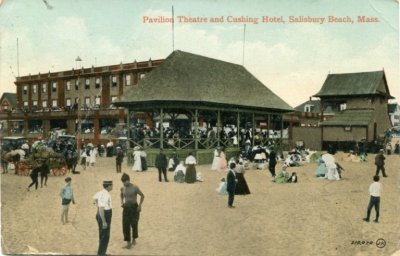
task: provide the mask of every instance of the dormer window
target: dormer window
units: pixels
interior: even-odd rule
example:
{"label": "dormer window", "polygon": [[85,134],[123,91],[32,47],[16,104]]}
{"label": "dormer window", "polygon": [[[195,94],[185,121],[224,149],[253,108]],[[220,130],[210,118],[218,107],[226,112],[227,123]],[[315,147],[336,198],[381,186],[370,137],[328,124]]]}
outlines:
{"label": "dormer window", "polygon": [[305,112],[313,112],[315,110],[315,106],[313,105],[307,104],[306,106],[305,104],[304,111]]}

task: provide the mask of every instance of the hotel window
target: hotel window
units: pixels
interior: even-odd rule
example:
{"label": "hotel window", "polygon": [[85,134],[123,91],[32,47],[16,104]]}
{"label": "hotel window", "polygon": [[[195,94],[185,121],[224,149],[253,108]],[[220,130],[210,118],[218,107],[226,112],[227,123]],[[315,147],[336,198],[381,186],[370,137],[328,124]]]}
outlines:
{"label": "hotel window", "polygon": [[28,90],[28,86],[26,85],[24,85],[23,88],[23,94],[25,94],[26,95]]}
{"label": "hotel window", "polygon": [[45,83],[43,84],[42,85],[42,93],[46,93],[47,89],[47,84]]}
{"label": "hotel window", "polygon": [[144,78],[145,78],[145,73],[141,73],[143,74],[140,74],[139,79],[140,77],[140,80]]}
{"label": "hotel window", "polygon": [[53,99],[52,102],[52,107],[57,107],[57,100]]}
{"label": "hotel window", "polygon": [[86,79],[85,80],[85,88],[86,90],[90,89],[90,79],[88,78]]}
{"label": "hotel window", "polygon": [[340,111],[342,111],[346,109],[346,103],[342,103],[341,105],[340,103]]}
{"label": "hotel window", "polygon": [[77,80],[79,79],[75,80],[75,90],[79,90],[79,80]]}
{"label": "hotel window", "polygon": [[28,102],[26,101],[23,102],[24,107],[28,107]]}
{"label": "hotel window", "polygon": [[85,104],[87,107],[90,106],[91,103],[90,98],[91,97],[85,97]]}
{"label": "hotel window", "polygon": [[66,100],[66,106],[69,107],[71,106],[71,100],[72,99],[68,98]]}
{"label": "hotel window", "polygon": [[112,76],[112,87],[118,86],[117,85],[117,77],[116,76]]}
{"label": "hotel window", "polygon": [[36,107],[37,107],[38,103],[39,102],[35,100],[34,102],[33,100],[33,106]]}
{"label": "hotel window", "polygon": [[32,87],[33,91],[33,94],[36,94],[37,92],[37,86],[35,83]]}
{"label": "hotel window", "polygon": [[71,90],[71,81],[67,81],[66,86],[66,90],[69,91]]}
{"label": "hotel window", "polygon": [[100,78],[96,78],[95,81],[95,88],[98,89],[100,88]]}
{"label": "hotel window", "polygon": [[112,96],[111,99],[112,104],[114,102],[118,99],[118,96]]}
{"label": "hotel window", "polygon": [[52,85],[52,92],[56,92],[57,90],[57,82],[53,82]]}
{"label": "hotel window", "polygon": [[125,76],[125,84],[126,86],[130,86],[131,84],[131,74],[130,76],[129,74]]}
{"label": "hotel window", "polygon": [[43,101],[42,102],[42,108],[47,108],[47,101],[45,100]]}
{"label": "hotel window", "polygon": [[95,105],[98,105],[99,106],[101,102],[101,100],[100,96],[96,96],[95,99]]}

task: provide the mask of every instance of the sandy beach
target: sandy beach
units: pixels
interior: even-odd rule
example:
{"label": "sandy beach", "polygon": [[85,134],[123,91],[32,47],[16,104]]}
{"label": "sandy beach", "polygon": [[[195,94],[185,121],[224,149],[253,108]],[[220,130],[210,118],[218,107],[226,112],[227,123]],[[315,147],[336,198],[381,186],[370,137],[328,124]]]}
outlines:
{"label": "sandy beach", "polygon": [[[400,249],[399,190],[399,171],[400,155],[386,155],[386,167],[389,178],[381,178],[382,187],[380,224],[363,222],[369,200],[368,188],[375,172],[374,155],[370,154],[366,163],[341,162],[342,153],[336,153],[335,158],[345,169],[342,181],[330,181],[313,177],[318,164],[306,163],[300,167],[289,167],[288,172],[296,171],[299,179],[298,184],[274,184],[268,170],[249,170],[244,174],[252,194],[245,196],[235,196],[235,209],[227,209],[227,197],[218,195],[216,191],[220,178],[227,174],[210,170],[210,165],[197,166],[197,171],[202,173],[204,181],[193,184],[179,184],[173,182],[173,174],[168,172],[170,183],[159,182],[157,169],[151,168],[145,172],[132,172],[124,158],[123,169],[145,194],[139,225],[139,238],[136,245],[130,250],[121,248],[125,245],[122,233],[122,211],[119,194],[121,174],[115,172],[115,158],[98,158],[94,167],[89,167],[78,175],[71,174],[76,203],[70,206],[69,223],[63,226],[60,219],[61,205],[59,191],[64,184],[64,176],[50,176],[47,186],[29,192],[25,189],[31,181],[30,177],[18,176],[11,173],[1,175],[1,242],[3,254],[51,254],[96,255],[98,244],[98,228],[95,219],[96,208],[92,202],[92,196],[102,188],[102,180],[113,180],[115,186],[111,192],[113,203],[113,214],[108,254],[113,255],[392,255]],[[385,239],[386,245],[380,249],[376,243],[378,239]],[[277,171],[281,171],[281,163],[277,163]],[[373,209],[372,218],[376,215]]]}

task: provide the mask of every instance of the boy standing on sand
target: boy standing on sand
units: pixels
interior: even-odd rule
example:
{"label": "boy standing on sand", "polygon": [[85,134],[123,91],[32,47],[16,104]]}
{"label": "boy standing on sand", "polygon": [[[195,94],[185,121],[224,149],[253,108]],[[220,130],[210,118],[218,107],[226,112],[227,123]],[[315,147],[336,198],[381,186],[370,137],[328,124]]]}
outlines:
{"label": "boy standing on sand", "polygon": [[374,182],[371,184],[369,188],[370,198],[369,204],[367,210],[367,217],[363,219],[364,221],[369,222],[370,218],[370,214],[373,206],[374,208],[375,206],[376,216],[376,217],[374,221],[376,223],[378,223],[379,215],[380,201],[380,197],[381,185],[379,182],[380,177],[377,175],[376,174],[373,178]]}
{"label": "boy standing on sand", "polygon": [[71,184],[71,180],[73,180],[69,177],[65,178],[65,180],[66,183],[60,192],[60,196],[62,199],[62,205],[61,222],[64,224],[69,222],[68,219],[68,215],[69,205],[71,202],[71,200],[74,205],[75,203],[73,194],[73,190]]}

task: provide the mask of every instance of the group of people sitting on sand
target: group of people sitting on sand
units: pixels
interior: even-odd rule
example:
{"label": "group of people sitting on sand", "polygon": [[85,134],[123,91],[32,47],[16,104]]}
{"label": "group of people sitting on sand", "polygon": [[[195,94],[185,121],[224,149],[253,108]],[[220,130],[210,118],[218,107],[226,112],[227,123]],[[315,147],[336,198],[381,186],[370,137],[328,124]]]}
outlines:
{"label": "group of people sitting on sand", "polygon": [[318,177],[330,180],[339,180],[342,178],[342,174],[343,168],[340,164],[336,162],[334,156],[328,153],[327,153],[321,156],[317,161],[318,165],[318,167],[315,173],[316,177]]}
{"label": "group of people sitting on sand", "polygon": [[[197,161],[195,157],[194,157],[192,153],[188,153],[190,154],[186,157],[185,161],[180,161],[178,165],[173,169],[174,173],[174,181],[178,183],[193,183],[197,181],[201,182],[203,180],[201,176],[201,172],[197,173],[196,170],[195,166],[197,165]],[[169,164],[172,164],[171,160]],[[171,170],[171,168],[168,169]]]}

